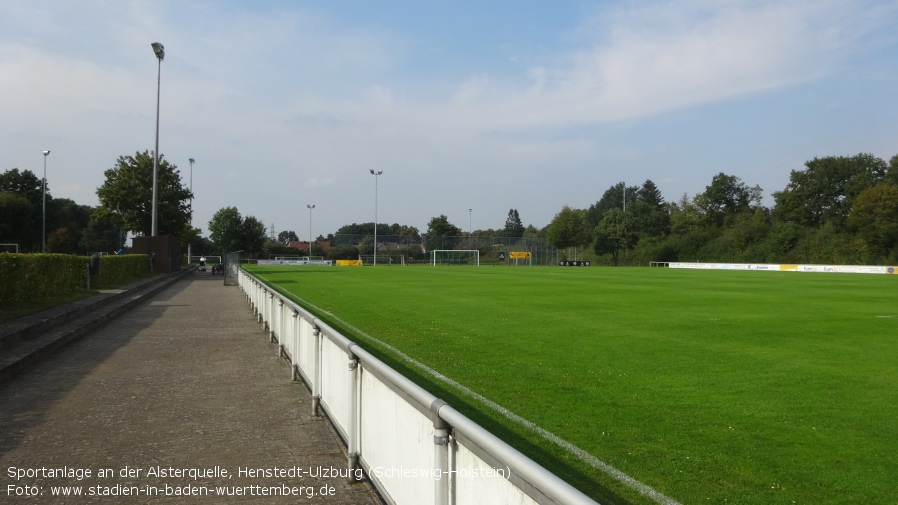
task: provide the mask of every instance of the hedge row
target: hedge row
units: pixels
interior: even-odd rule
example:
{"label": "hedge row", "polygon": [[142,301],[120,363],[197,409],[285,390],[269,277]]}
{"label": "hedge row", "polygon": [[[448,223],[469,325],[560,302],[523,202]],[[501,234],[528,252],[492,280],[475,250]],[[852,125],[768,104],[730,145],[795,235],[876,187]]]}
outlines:
{"label": "hedge row", "polygon": [[114,287],[121,285],[124,281],[146,276],[151,273],[149,255],[141,254],[129,254],[127,255],[106,255],[100,256],[100,274],[95,276],[91,276],[91,288],[94,289]]}
{"label": "hedge row", "polygon": [[[39,300],[74,293],[85,289],[89,257],[60,254],[22,254],[0,253],[0,304]],[[147,255],[127,255],[123,256],[100,256],[100,275],[91,277],[91,288],[115,286],[128,279],[150,274],[149,261]]]}

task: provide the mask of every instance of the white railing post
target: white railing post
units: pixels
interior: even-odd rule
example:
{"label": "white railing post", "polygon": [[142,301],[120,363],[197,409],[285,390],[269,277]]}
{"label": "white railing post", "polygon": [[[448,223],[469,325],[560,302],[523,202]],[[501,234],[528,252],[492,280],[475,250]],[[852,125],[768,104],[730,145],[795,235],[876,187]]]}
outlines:
{"label": "white railing post", "polygon": [[319,408],[321,399],[322,355],[322,345],[320,328],[314,325],[312,331],[314,340],[313,370],[311,371],[312,383],[312,404],[314,417],[320,416]]}
{"label": "white railing post", "polygon": [[354,481],[354,470],[358,467],[359,449],[359,393],[359,362],[358,358],[349,353],[348,367],[351,375],[349,396],[350,406],[350,413],[346,429],[347,435],[347,450],[349,481]]}
{"label": "white railing post", "polygon": [[434,479],[435,490],[434,499],[434,505],[449,505],[449,477],[453,474],[449,474],[449,427],[445,421],[439,416],[439,410],[443,406],[448,404],[444,400],[436,399],[431,404],[430,408],[434,431],[433,437],[434,447],[434,470],[440,477]]}
{"label": "white railing post", "polygon": [[291,380],[296,381],[300,376],[299,372],[300,354],[299,350],[300,346],[300,323],[299,312],[294,308],[292,314],[293,328],[291,337],[293,343],[291,353]]}
{"label": "white railing post", "polygon": [[274,343],[274,331],[272,327],[272,311],[274,296],[274,292],[270,290],[267,293],[266,301],[265,314],[265,318],[267,321],[267,329],[269,336],[269,342]]}
{"label": "white railing post", "polygon": [[284,357],[283,324],[283,310],[284,302],[282,298],[278,298],[277,307],[275,311],[275,322],[276,336],[278,344],[278,357]]}

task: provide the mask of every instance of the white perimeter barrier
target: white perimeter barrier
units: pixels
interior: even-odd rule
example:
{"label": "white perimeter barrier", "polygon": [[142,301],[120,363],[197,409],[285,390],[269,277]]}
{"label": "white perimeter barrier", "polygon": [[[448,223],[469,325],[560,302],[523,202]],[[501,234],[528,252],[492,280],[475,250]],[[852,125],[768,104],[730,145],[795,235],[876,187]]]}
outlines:
{"label": "white perimeter barrier", "polygon": [[539,504],[597,504],[593,500],[391,368],[317,318],[241,269],[238,283],[273,342],[277,342],[280,355],[289,359],[293,381],[301,377],[311,391],[316,416],[322,409],[347,445],[348,458],[346,475],[349,480],[367,477],[389,503],[398,505]]}
{"label": "white perimeter barrier", "polygon": [[781,271],[839,273],[884,274],[898,274],[898,267],[892,266],[835,265],[782,264],[750,264],[728,263],[705,263],[672,262],[668,263],[656,263],[671,268],[693,269],[734,270]]}
{"label": "white perimeter barrier", "polygon": [[306,259],[302,260],[288,259],[278,259],[276,260],[257,260],[257,265],[268,266],[332,266],[333,262],[332,260],[310,260]]}

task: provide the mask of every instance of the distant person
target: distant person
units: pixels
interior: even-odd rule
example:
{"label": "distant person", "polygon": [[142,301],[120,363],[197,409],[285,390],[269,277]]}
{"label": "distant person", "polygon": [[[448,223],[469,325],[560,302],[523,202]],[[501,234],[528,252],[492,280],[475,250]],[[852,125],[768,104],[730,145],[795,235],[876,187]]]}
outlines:
{"label": "distant person", "polygon": [[206,272],[206,259],[204,255],[203,254],[200,258],[200,271]]}

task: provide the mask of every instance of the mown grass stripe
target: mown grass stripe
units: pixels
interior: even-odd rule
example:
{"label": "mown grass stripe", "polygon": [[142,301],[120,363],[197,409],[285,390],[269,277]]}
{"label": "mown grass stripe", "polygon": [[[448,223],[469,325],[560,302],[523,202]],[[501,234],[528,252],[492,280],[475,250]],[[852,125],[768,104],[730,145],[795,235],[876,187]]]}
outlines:
{"label": "mown grass stripe", "polygon": [[[473,391],[456,381],[444,375],[407,355],[398,349],[366,333],[362,330],[341,319],[334,314],[319,307],[293,294],[292,298],[303,307],[318,314],[323,314],[359,335],[374,342],[393,353],[396,357],[474,399],[497,412],[506,418],[534,432],[585,462],[610,476],[658,504],[667,505],[681,505],[677,501],[642,483],[567,441],[548,431],[491,400]],[[259,277],[265,280],[264,275]]]}
{"label": "mown grass stripe", "polygon": [[[881,502],[894,491],[893,478],[898,472],[898,433],[890,429],[898,415],[898,319],[876,316],[895,314],[898,298],[895,276],[606,268],[573,269],[551,268],[386,267],[345,269],[263,269],[254,270],[382,342],[502,406],[635,479],[681,502],[738,502],[742,504],[805,503]],[[645,497],[539,435],[406,362],[368,338],[358,337],[361,344],[446,400],[530,456],[603,503],[651,503]]]}

